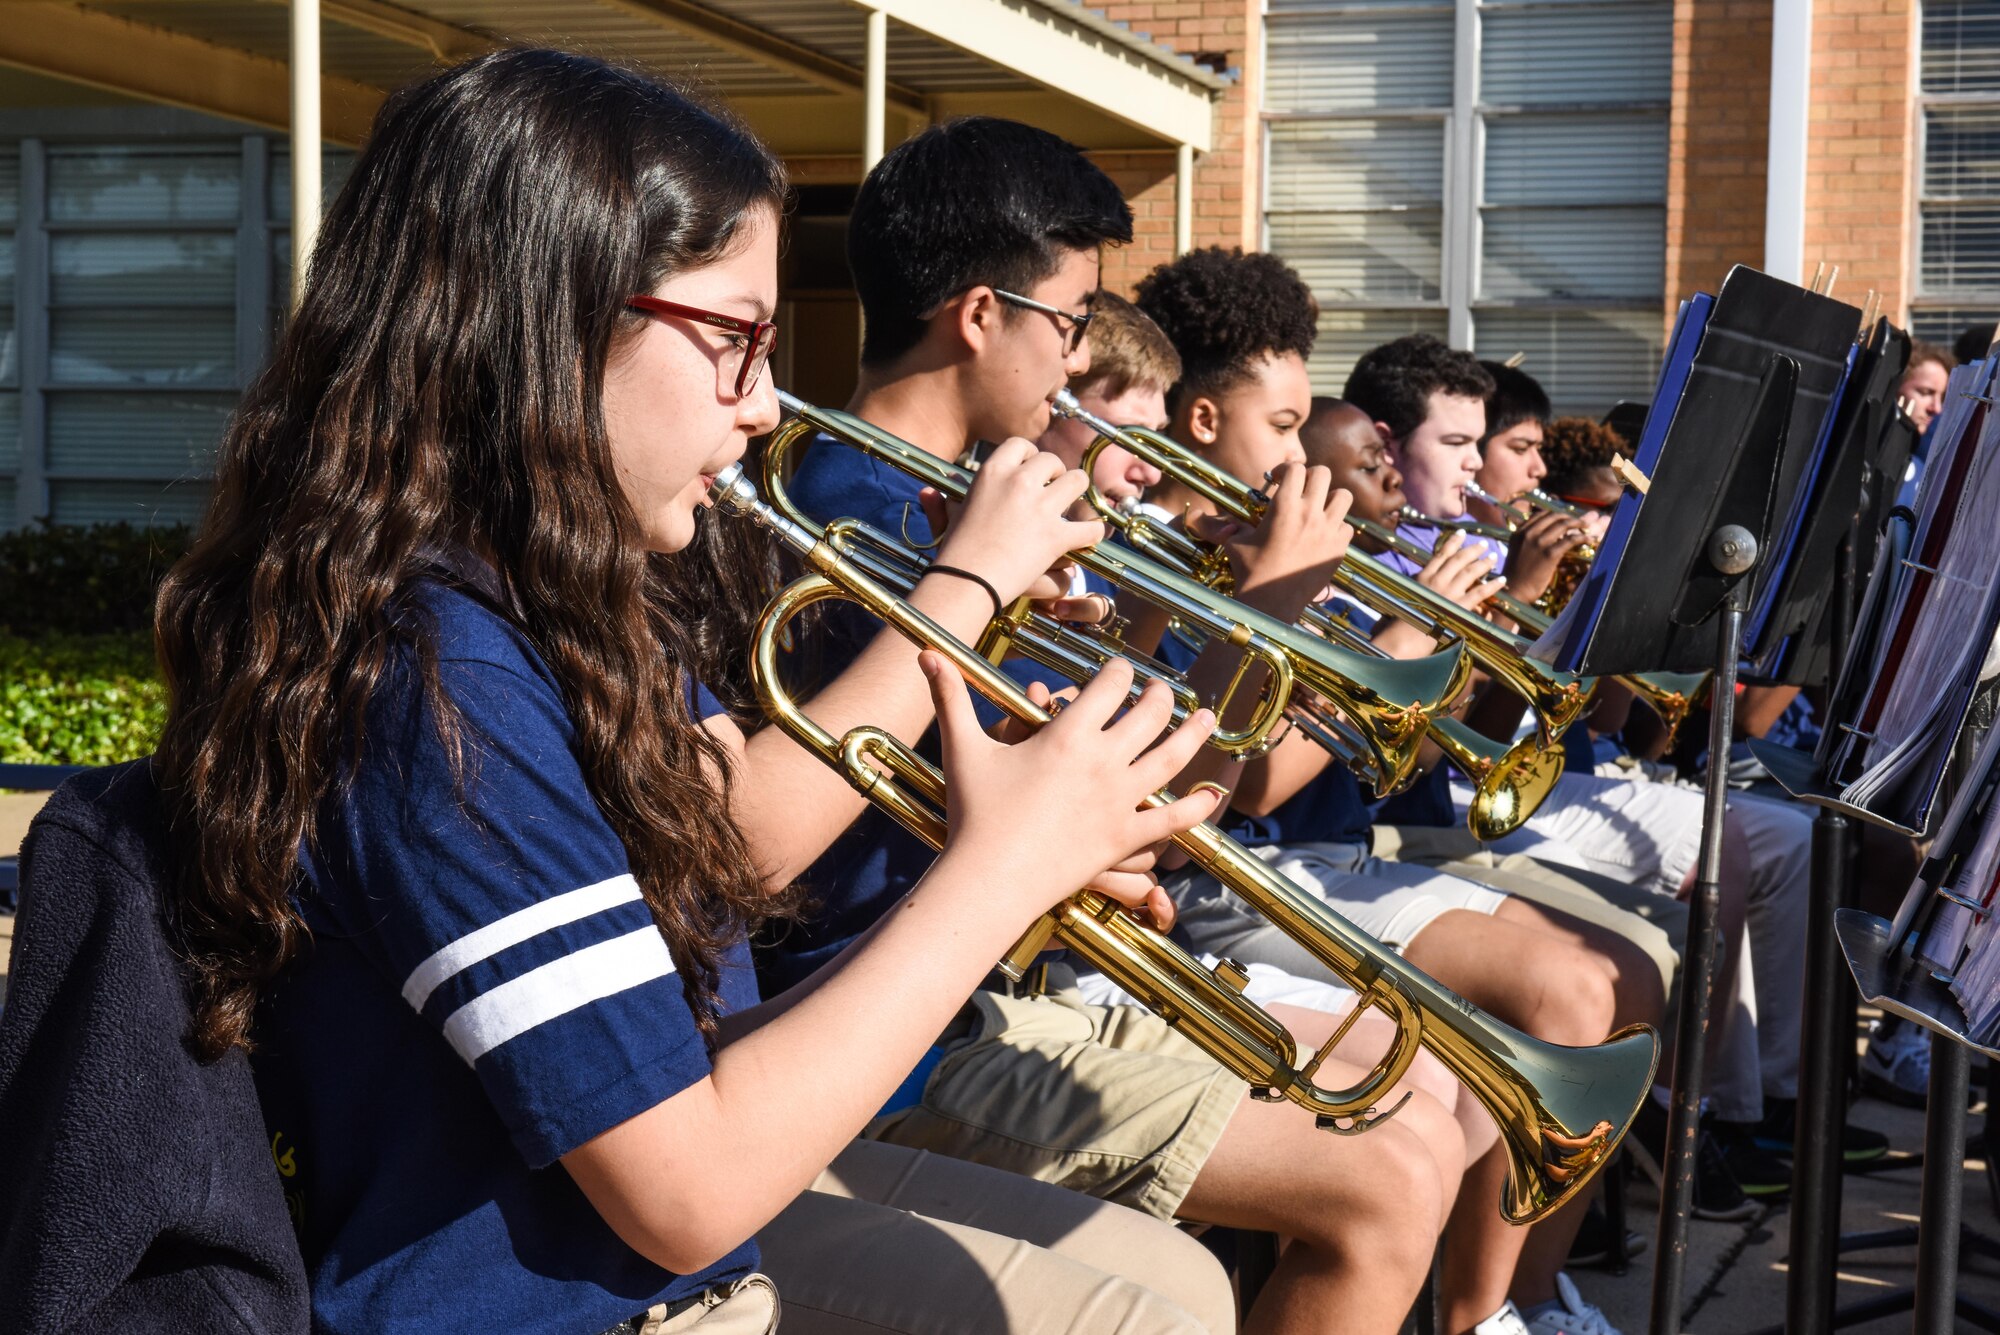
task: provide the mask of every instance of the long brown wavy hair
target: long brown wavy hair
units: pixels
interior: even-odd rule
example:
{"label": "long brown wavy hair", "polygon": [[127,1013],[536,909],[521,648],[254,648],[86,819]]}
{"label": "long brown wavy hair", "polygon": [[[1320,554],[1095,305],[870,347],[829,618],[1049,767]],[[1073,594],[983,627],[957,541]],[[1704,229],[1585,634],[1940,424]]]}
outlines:
{"label": "long brown wavy hair", "polygon": [[271,362],[244,397],[222,441],[214,497],[191,551],[162,585],[155,632],[172,706],[154,763],[178,848],[173,924],[194,976],[192,1047],[206,1058],[247,1042],[257,998],[304,947],[306,928],[294,901],[319,812],[361,752],[361,721],[393,655],[414,645],[427,696],[453,755],[456,715],[439,685],[434,644],[398,604],[440,550],[469,549],[491,559],[508,588],[524,631],[562,687],[586,783],[622,842],[702,1028],[713,1037],[719,954],[786,899],[768,894],[703,765],[726,774],[724,755],[690,717],[681,673],[699,660],[615,476],[600,408],[604,371],[616,345],[639,327],[623,298],[728,253],[758,211],[782,208],[783,166],[738,122],[676,89],[585,56],[523,49],[479,57],[391,96],[318,236],[305,295]]}

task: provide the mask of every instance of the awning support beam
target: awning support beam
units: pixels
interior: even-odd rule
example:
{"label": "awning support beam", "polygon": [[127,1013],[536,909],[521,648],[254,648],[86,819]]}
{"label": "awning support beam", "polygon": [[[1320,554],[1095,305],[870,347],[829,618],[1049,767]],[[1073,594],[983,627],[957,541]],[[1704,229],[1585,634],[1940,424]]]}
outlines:
{"label": "awning support beam", "polygon": [[1184,142],[1177,145],[1175,179],[1175,235],[1174,252],[1177,257],[1186,253],[1193,247],[1193,199],[1194,147]]}
{"label": "awning support beam", "polygon": [[880,161],[885,151],[886,125],[887,14],[871,10],[866,16],[863,171],[869,171]]}
{"label": "awning support beam", "polygon": [[320,0],[291,0],[290,37],[291,74],[290,193],[292,210],[290,307],[296,311],[305,290],[309,261],[321,217],[322,144],[321,123]]}
{"label": "awning support beam", "polygon": [[[66,3],[8,4],[8,21],[0,24],[0,62],[75,82],[277,130],[289,128],[291,87],[287,63]],[[345,145],[358,145],[386,94],[381,88],[324,75],[320,81],[324,137]]]}

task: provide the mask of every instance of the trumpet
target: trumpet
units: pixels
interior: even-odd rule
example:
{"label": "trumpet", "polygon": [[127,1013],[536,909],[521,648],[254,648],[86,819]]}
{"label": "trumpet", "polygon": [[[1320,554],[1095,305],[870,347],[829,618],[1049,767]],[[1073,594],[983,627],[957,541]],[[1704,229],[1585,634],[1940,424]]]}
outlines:
{"label": "trumpet", "polygon": [[[1242,651],[1244,657],[1214,710],[1220,716],[1260,662],[1271,676],[1249,719],[1217,744],[1234,755],[1253,755],[1268,747],[1297,685],[1336,703],[1349,722],[1342,758],[1381,787],[1394,790],[1412,775],[1428,717],[1462,687],[1464,669],[1456,646],[1421,660],[1395,662],[1353,652],[1234,601],[1184,574],[1105,541],[1073,554],[1076,563]],[[809,530],[815,525],[791,500],[783,485],[789,452],[817,431],[882,460],[955,500],[965,499],[973,475],[849,414],[807,404],[781,391],[778,398],[793,417],[769,439],[763,466],[764,490],[779,515]],[[1015,648],[1071,676],[1087,676],[1108,656],[1125,652],[1114,636],[1073,638],[1058,636],[1059,625],[1017,603],[981,645],[995,660]],[[851,555],[866,546],[878,560],[899,560],[910,583],[919,566],[894,540],[848,518],[829,524],[827,539]],[[1192,704],[1184,693],[1176,708]]]}
{"label": "trumpet", "polygon": [[[1596,556],[1596,544],[1587,541],[1579,543],[1564,553],[1548,587],[1533,606],[1551,616],[1559,613],[1573,595]],[[1502,541],[1532,519],[1532,512],[1505,502],[1472,482],[1464,485],[1465,495],[1494,507],[1503,517],[1507,527],[1502,532]],[[1583,507],[1554,496],[1538,488],[1531,488],[1518,498],[1547,511],[1575,519],[1584,518],[1587,512]],[[1420,522],[1454,527],[1463,521],[1444,521],[1427,518],[1405,506],[1406,512],[1417,516]]]}
{"label": "trumpet", "polygon": [[[1356,1134],[1397,1110],[1376,1105],[1405,1072],[1420,1046],[1433,1052],[1492,1114],[1501,1129],[1510,1167],[1499,1208],[1515,1224],[1531,1223],[1561,1207],[1595,1174],[1620,1140],[1650,1089],[1659,1049],[1652,1030],[1637,1025],[1594,1047],[1573,1049],[1539,1041],[1487,1016],[1375,941],[1213,826],[1205,824],[1176,838],[1177,846],[1288,933],[1359,994],[1358,1006],[1321,1045],[1303,1057],[1290,1030],[1244,995],[1248,971],[1226,961],[1212,970],[1093,890],[1081,890],[1040,919],[1002,964],[1017,977],[1036,952],[1057,940],[1134,996],[1267,1100],[1286,1099],[1309,1110],[1323,1129]],[[997,668],[867,575],[819,530],[793,521],[760,498],[737,464],[716,477],[711,491],[720,510],[764,525],[797,554],[810,572],[784,588],[763,612],[752,651],[752,676],[764,711],[780,728],[932,847],[943,844],[945,791],[941,773],[881,729],[860,726],[837,739],[813,721],[783,687],[779,658],[791,620],[814,603],[839,598],[857,603],[918,645],[941,652],[986,697],[1021,722],[1038,727],[1050,717]],[[1346,1088],[1323,1089],[1314,1076],[1364,1011],[1380,1009],[1397,1029],[1387,1052],[1358,1082]],[[1148,800],[1155,805],[1173,800],[1163,791]]]}
{"label": "trumpet", "polygon": [[[1461,641],[1484,669],[1528,700],[1540,723],[1540,735],[1509,743],[1488,738],[1456,719],[1436,715],[1429,720],[1429,735],[1474,785],[1474,798],[1468,809],[1468,828],[1482,841],[1498,838],[1527,821],[1563,773],[1564,753],[1551,743],[1584,711],[1595,685],[1591,680],[1557,672],[1526,656],[1526,641],[1477,614],[1437,596],[1416,581],[1361,552],[1349,550],[1332,572],[1335,585],[1378,613],[1403,618],[1437,638]],[[1098,436],[1086,458],[1086,469],[1109,443],[1118,444],[1210,501],[1225,515],[1249,523],[1259,522],[1267,502],[1263,495],[1157,432],[1115,426],[1086,411],[1066,389],[1055,396],[1055,411],[1088,425]],[[1218,551],[1131,508],[1109,506],[1093,488],[1092,502],[1133,547],[1225,589],[1229,569]],[[1301,623],[1314,633],[1350,642],[1339,619],[1314,606]],[[1338,724],[1328,711],[1307,706],[1293,714],[1310,734]],[[1359,532],[1363,521],[1348,520]]]}
{"label": "trumpet", "polygon": [[[1667,727],[1670,741],[1709,681],[1709,673],[1620,673],[1613,678],[1629,689],[1652,709]],[[1487,604],[1516,622],[1527,635],[1541,636],[1553,621],[1553,615],[1538,606],[1528,604],[1502,591],[1491,595]],[[1365,521],[1349,521],[1357,532],[1419,565],[1428,562],[1431,552],[1385,527]],[[1418,522],[1435,525],[1440,521],[1418,514]]]}
{"label": "trumpet", "polygon": [[[1507,533],[1532,519],[1531,513],[1500,499],[1475,483],[1465,483],[1463,489],[1465,494],[1490,506],[1502,515],[1508,527],[1499,532]],[[1584,507],[1562,499],[1538,488],[1530,488],[1518,498],[1542,509],[1573,518],[1584,518],[1587,513]],[[1407,511],[1427,523],[1454,525],[1460,521],[1442,521],[1421,516],[1420,512],[1405,507]]]}
{"label": "trumpet", "polygon": [[1481,523],[1468,517],[1453,519],[1443,519],[1427,516],[1406,502],[1398,511],[1402,519],[1436,527],[1443,530],[1460,532],[1470,536],[1486,538],[1504,544],[1511,539],[1512,531],[1508,528]]}

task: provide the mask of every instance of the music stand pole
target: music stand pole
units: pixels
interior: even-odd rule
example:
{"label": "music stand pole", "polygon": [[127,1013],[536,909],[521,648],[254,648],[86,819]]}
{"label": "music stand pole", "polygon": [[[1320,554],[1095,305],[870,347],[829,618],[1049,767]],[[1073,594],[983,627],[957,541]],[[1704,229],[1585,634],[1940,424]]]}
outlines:
{"label": "music stand pole", "polygon": [[1649,1322],[1650,1335],[1679,1335],[1701,1097],[1705,1076],[1705,1043],[1710,1017],[1718,931],[1721,848],[1726,813],[1728,760],[1733,737],[1736,680],[1743,628],[1745,575],[1755,564],[1759,545],[1748,529],[1731,523],[1714,531],[1705,550],[1710,565],[1732,579],[1721,605],[1716,663],[1710,694],[1710,734],[1700,855],[1681,976],[1683,989],[1677,1026],[1669,1127],[1663,1168],[1658,1241]]}
{"label": "music stand pole", "polygon": [[1926,1119],[1925,1152],[1919,1212],[1913,1330],[1916,1335],[1951,1335],[1957,1324],[1957,1281],[1961,1236],[1964,1145],[1970,1060],[1970,1050],[1944,1035],[1933,1033]]}
{"label": "music stand pole", "polygon": [[1836,1270],[1841,1217],[1846,1062],[1840,1049],[1847,1017],[1849,976],[1834,928],[1835,913],[1846,901],[1852,871],[1848,850],[1849,820],[1824,805],[1813,823],[1811,860],[1813,887],[1809,909],[1807,959],[1802,1022],[1801,1064],[1798,1079],[1786,1305],[1786,1330],[1823,1331],[1832,1329],[1836,1294]]}

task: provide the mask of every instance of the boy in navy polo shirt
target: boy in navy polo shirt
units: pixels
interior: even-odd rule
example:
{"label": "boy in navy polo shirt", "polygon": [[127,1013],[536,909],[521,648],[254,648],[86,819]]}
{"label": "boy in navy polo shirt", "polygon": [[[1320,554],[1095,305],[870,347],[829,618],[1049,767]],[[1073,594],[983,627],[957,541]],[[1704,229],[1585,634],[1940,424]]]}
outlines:
{"label": "boy in navy polo shirt", "polygon": [[[881,1117],[870,1134],[1026,1172],[1166,1216],[1272,1229],[1293,1237],[1252,1318],[1280,1330],[1395,1330],[1416,1290],[1458,1171],[1451,1146],[1462,1143],[1449,1113],[1421,1094],[1394,1119],[1351,1142],[1317,1133],[1298,1109],[1246,1101],[1242,1084],[1151,1016],[1125,1007],[1098,1007],[1062,990],[1032,999],[984,993],[950,1034],[917,1103]],[[1098,246],[1130,238],[1130,214],[1114,185],[1067,144],[1029,127],[975,117],[931,129],[893,150],[864,183],[850,223],[849,252],[867,322],[860,382],[849,411],[942,458],[955,459],[978,439],[1036,438],[1049,426],[1048,399],[1088,365],[1087,326],[1098,281]],[[864,819],[809,876],[826,916],[759,958],[765,979],[787,979],[877,919],[930,854],[872,815]],[[916,483],[836,442],[820,441],[804,457],[790,485],[795,500],[820,521],[846,514],[926,542],[932,527]],[[836,618],[819,648],[836,664],[860,635]],[[1298,520],[1316,533],[1329,529],[1323,483],[1319,510]]]}

